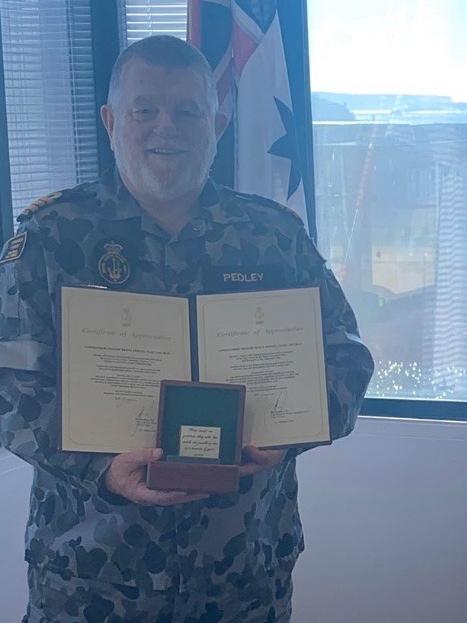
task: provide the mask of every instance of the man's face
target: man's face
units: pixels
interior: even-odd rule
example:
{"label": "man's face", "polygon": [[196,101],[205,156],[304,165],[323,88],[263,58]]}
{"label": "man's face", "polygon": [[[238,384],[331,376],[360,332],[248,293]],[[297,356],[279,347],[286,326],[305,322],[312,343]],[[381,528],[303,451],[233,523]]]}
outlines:
{"label": "man's face", "polygon": [[122,180],[133,195],[147,200],[164,201],[175,199],[200,190],[207,177],[216,152],[215,115],[208,104],[206,84],[203,75],[190,68],[166,69],[160,66],[153,66],[139,59],[131,59],[123,68],[118,92],[112,107],[104,107],[102,114],[110,139],[111,145]]}

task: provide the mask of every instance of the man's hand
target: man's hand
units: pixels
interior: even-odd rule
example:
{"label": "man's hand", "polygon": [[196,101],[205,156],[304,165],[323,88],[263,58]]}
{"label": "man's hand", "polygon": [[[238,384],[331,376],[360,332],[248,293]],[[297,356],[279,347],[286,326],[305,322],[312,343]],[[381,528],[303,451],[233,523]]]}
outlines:
{"label": "man's hand", "polygon": [[286,450],[260,450],[253,445],[243,447],[243,463],[240,468],[240,476],[247,476],[255,474],[262,471],[270,469],[275,466],[280,464],[286,456]]}
{"label": "man's hand", "polygon": [[149,506],[157,505],[162,506],[169,506],[208,498],[207,494],[192,494],[181,491],[166,491],[149,489],[146,485],[146,477],[147,463],[161,459],[163,450],[147,448],[140,450],[120,454],[115,457],[105,475],[105,484],[108,490],[138,504]]}

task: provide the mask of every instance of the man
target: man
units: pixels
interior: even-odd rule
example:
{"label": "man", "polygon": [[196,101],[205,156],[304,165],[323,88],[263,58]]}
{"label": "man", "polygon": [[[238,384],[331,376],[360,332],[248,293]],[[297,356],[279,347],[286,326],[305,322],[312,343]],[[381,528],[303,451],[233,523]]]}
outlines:
{"label": "man", "polygon": [[[97,181],[41,199],[22,214],[20,232],[6,244],[0,262],[1,291],[0,324],[0,427],[2,444],[35,467],[26,542],[30,596],[27,618],[29,623],[116,622],[163,623],[286,623],[290,620],[291,572],[304,543],[297,508],[294,452],[266,451],[246,447],[239,493],[226,496],[148,490],[143,482],[147,461],[160,459],[160,450],[146,449],[116,456],[58,452],[56,309],[56,296],[60,284],[95,284],[138,291],[189,294],[216,290],[220,273],[261,266],[268,288],[319,285],[322,297],[332,438],[342,437],[351,431],[372,370],[371,356],[359,340],[354,317],[337,283],[308,238],[298,217],[269,200],[239,194],[214,184],[207,176],[216,151],[216,95],[212,74],[206,61],[192,46],[172,37],[151,37],[134,44],[122,53],[114,67],[107,104],[101,111],[115,157],[117,169]],[[115,274],[105,269],[104,255],[108,244],[118,245],[119,262],[131,269]]]}

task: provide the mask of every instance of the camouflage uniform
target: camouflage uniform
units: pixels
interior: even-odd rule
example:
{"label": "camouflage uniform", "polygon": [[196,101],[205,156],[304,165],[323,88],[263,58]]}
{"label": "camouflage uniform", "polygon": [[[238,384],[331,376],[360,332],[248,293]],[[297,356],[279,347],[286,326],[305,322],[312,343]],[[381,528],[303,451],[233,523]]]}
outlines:
{"label": "camouflage uniform", "polygon": [[323,305],[332,438],[342,437],[351,431],[373,367],[371,356],[358,337],[354,316],[335,280],[304,231],[301,221],[286,209],[258,197],[242,195],[208,182],[188,224],[172,238],[136,203],[113,173],[99,181],[56,194],[23,213],[18,236],[6,246],[0,264],[0,420],[1,444],[35,467],[26,540],[26,559],[30,566],[30,623],[44,621],[105,623],[126,621],[170,623],[268,623],[289,621],[291,588],[290,574],[304,543],[298,511],[294,452],[278,468],[241,479],[240,491],[233,495],[213,495],[203,501],[169,507],[142,507],[110,494],[103,485],[103,476],[113,456],[57,452],[56,353],[55,295],[60,284],[111,284],[100,269],[107,244],[118,244],[131,270],[128,280],[113,286],[146,292],[191,294],[215,290],[218,272],[262,267],[270,278],[265,287],[320,285]]}

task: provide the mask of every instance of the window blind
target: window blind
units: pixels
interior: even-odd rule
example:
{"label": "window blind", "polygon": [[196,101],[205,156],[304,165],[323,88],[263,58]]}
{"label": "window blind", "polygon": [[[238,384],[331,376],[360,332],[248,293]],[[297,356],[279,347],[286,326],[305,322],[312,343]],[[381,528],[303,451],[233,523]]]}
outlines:
{"label": "window blind", "polygon": [[145,37],[155,34],[164,34],[173,35],[185,39],[187,30],[187,0],[161,0],[157,1],[143,0],[123,0],[121,13],[122,17],[121,21],[122,25],[122,38],[125,47],[133,42]]}
{"label": "window blind", "polygon": [[43,195],[96,177],[98,173],[97,146],[90,9],[89,0],[0,0],[10,165],[11,173],[13,217],[33,200]]}

